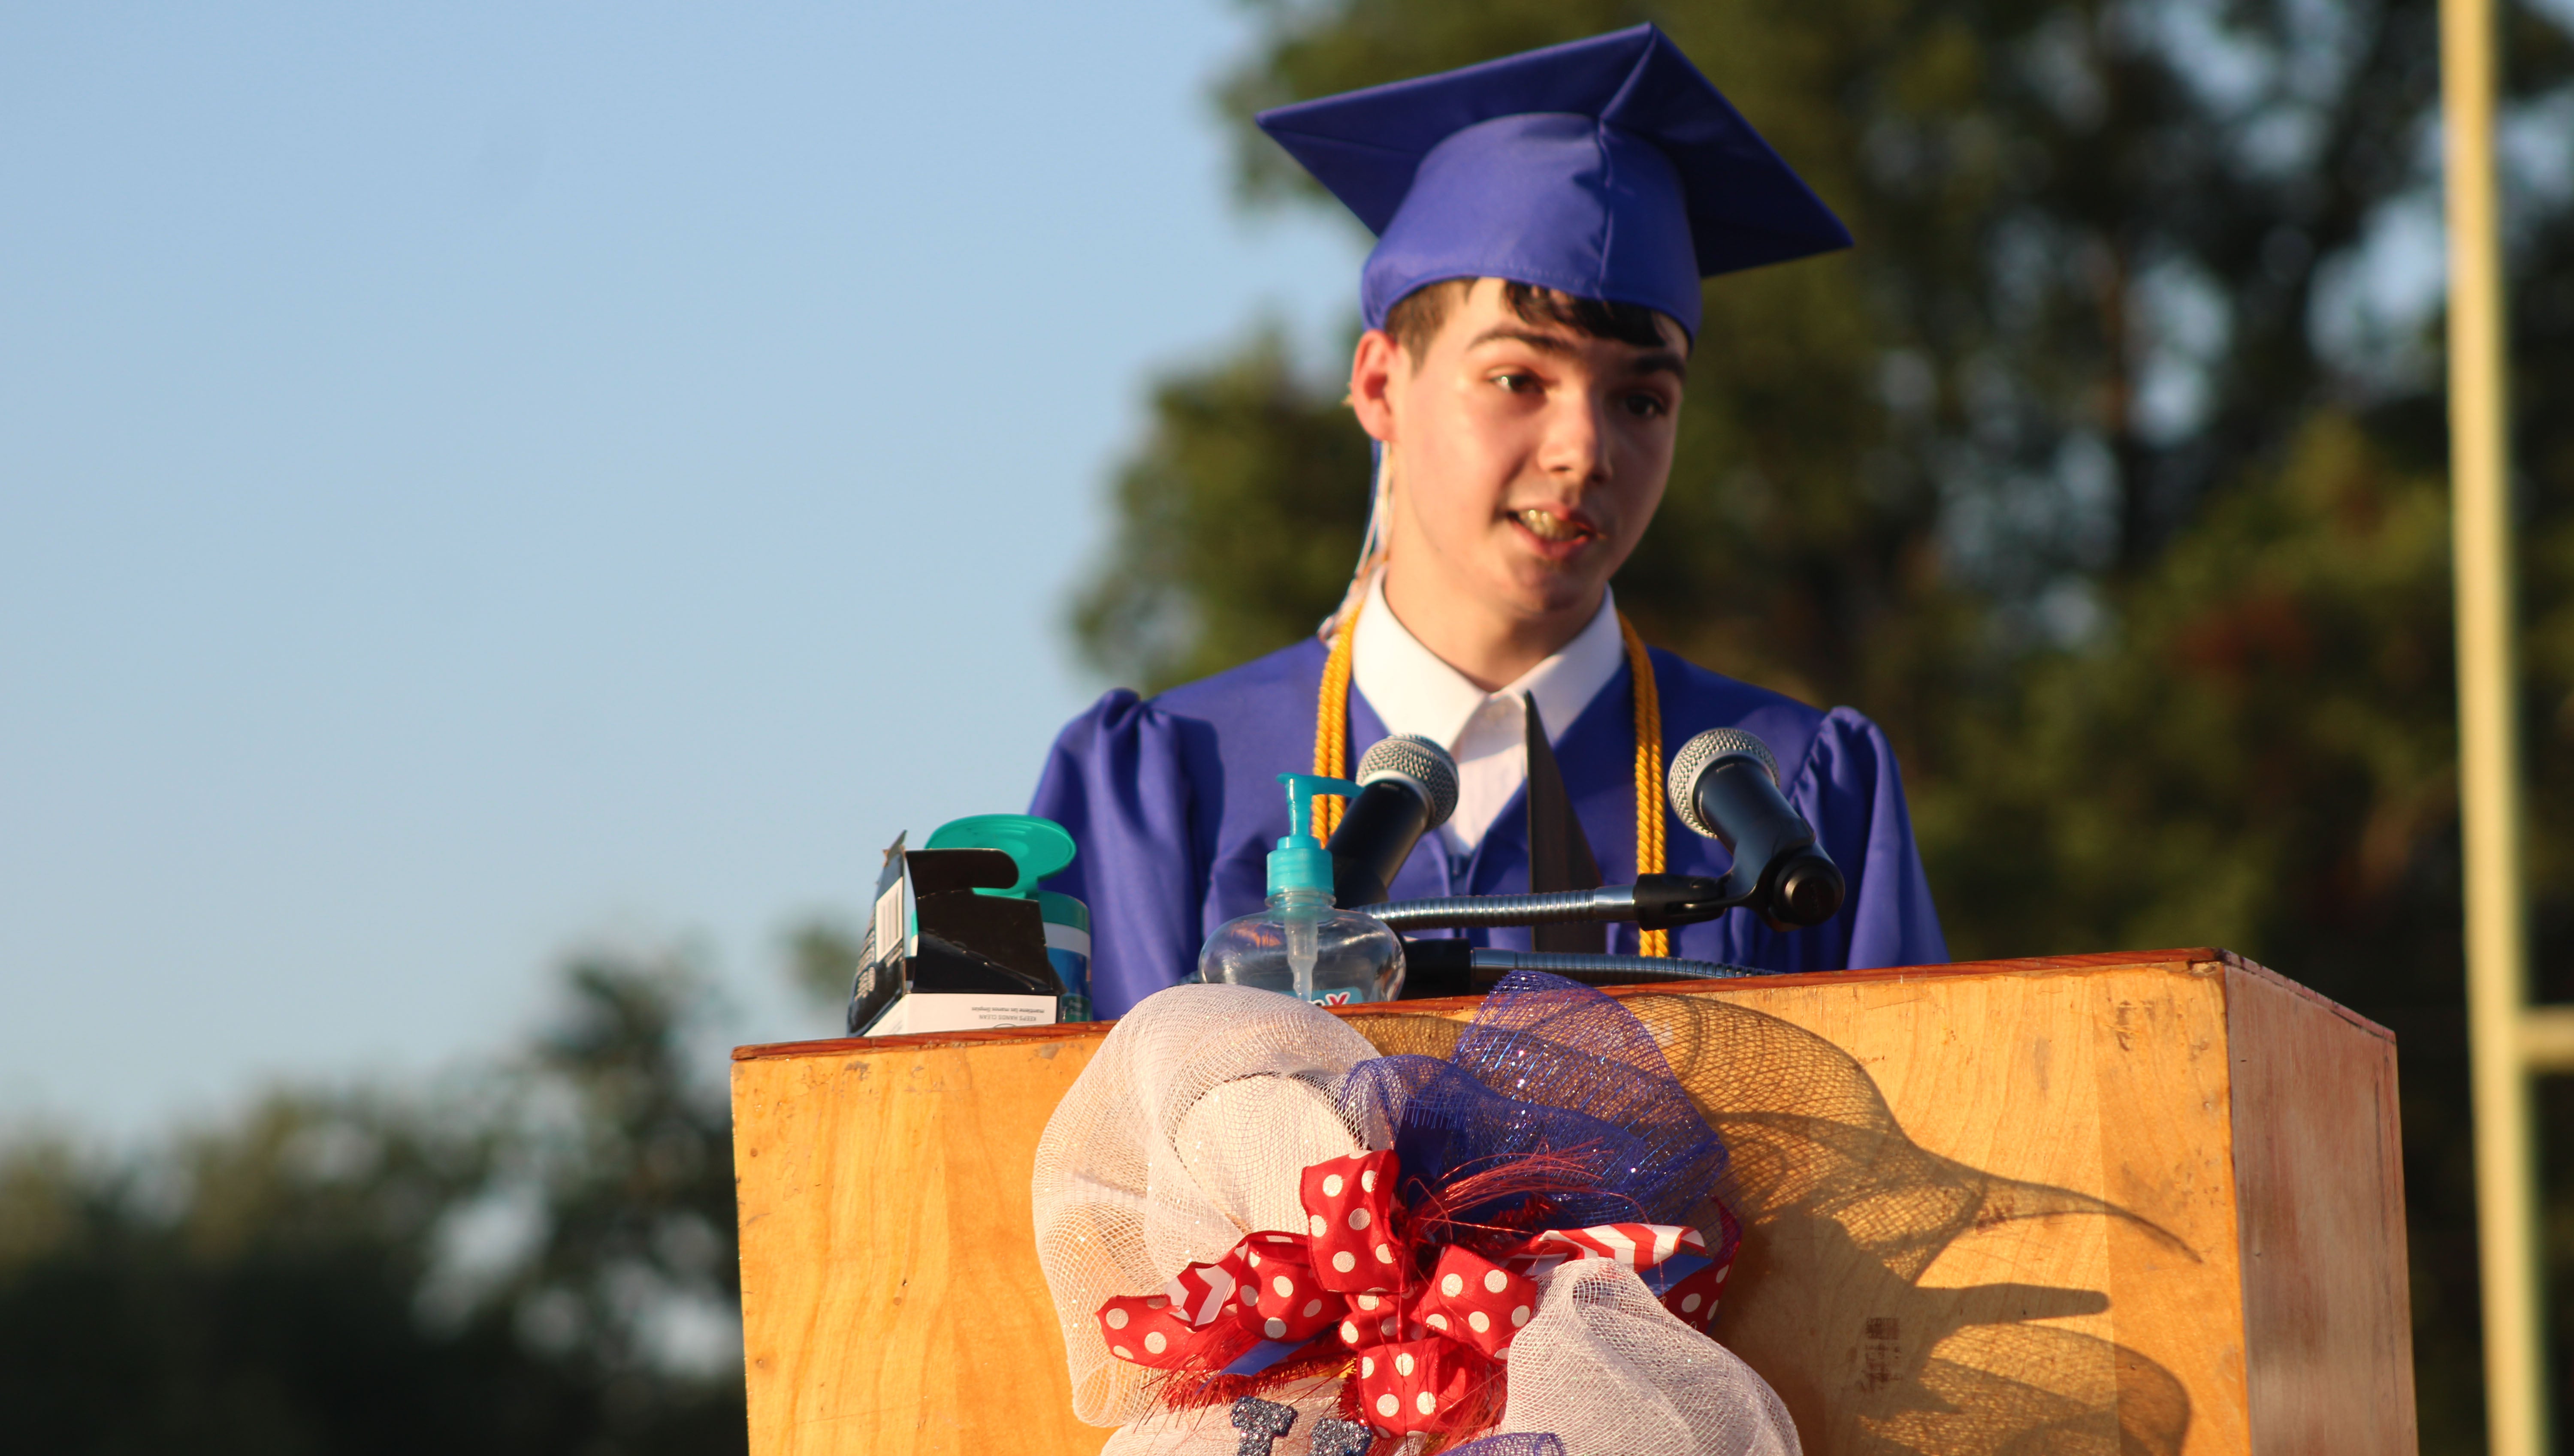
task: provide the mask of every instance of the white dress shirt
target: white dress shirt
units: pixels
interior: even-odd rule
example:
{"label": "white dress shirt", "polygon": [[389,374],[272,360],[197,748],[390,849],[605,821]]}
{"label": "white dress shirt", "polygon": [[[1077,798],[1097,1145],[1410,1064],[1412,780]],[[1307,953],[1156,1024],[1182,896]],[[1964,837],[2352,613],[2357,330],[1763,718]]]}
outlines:
{"label": "white dress shirt", "polygon": [[1440,832],[1454,853],[1470,853],[1526,780],[1526,726],[1521,694],[1533,695],[1552,742],[1556,742],[1617,674],[1626,658],[1613,598],[1607,591],[1595,617],[1570,643],[1500,690],[1488,694],[1420,643],[1387,606],[1380,572],[1352,633],[1353,684],[1392,734],[1417,734],[1442,744],[1457,761],[1460,782],[1457,808]]}

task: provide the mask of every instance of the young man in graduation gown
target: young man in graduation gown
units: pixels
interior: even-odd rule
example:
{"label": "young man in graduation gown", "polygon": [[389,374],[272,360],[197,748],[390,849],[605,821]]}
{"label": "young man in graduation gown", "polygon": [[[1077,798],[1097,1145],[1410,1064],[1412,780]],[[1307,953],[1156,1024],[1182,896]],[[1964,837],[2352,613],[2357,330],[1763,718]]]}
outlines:
{"label": "young man in graduation gown", "polygon": [[[1618,614],[1608,580],[1641,538],[1667,484],[1687,364],[1701,319],[1700,278],[1848,247],[1845,229],[1663,34],[1648,26],[1453,72],[1269,111],[1259,123],[1380,237],[1362,276],[1366,332],[1353,358],[1351,403],[1379,449],[1376,512],[1351,596],[1318,637],[1149,700],[1114,690],[1065,728],[1052,750],[1031,810],[1069,828],[1079,857],[1049,884],[1091,906],[1093,1002],[1105,1018],[1190,975],[1206,935],[1264,902],[1265,857],[1288,828],[1279,772],[1345,773],[1383,736],[1418,733],[1449,747],[1461,770],[1458,810],[1416,849],[1392,888],[1395,899],[1527,890],[1525,701],[1533,700],[1604,884],[1630,883],[1640,870],[1718,876],[1730,862],[1722,845],[1684,830],[1661,801],[1660,769],[1693,734],[1723,725],[1757,734],[1777,756],[1783,788],[1848,879],[1845,908],[1826,924],[1782,934],[1745,910],[1650,938],[1613,926],[1607,949],[1733,963],[1786,973],[1945,961],[1891,747],[1877,726],[1848,707],[1824,712],[1645,647]],[[1527,949],[1528,930],[1475,931],[1478,944]]]}

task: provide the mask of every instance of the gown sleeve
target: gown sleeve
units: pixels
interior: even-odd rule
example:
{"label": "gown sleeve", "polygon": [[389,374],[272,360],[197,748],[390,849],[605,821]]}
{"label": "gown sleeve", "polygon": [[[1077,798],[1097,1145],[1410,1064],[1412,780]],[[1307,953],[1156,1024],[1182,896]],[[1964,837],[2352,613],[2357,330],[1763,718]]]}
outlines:
{"label": "gown sleeve", "polygon": [[1839,969],[1939,964],[1949,959],[1916,843],[1895,755],[1882,730],[1863,715],[1846,707],[1830,711],[1791,787],[1791,801],[1807,818],[1853,888],[1850,901],[1836,921],[1801,935],[1840,933]]}
{"label": "gown sleeve", "polygon": [[1129,690],[1117,688],[1063,728],[1048,757],[1029,812],[1060,822],[1075,840],[1076,858],[1044,886],[1084,901],[1092,921],[1091,992],[1096,1017],[1113,1020],[1146,996],[1182,981],[1195,967],[1206,856],[1194,830],[1197,806],[1180,725]]}

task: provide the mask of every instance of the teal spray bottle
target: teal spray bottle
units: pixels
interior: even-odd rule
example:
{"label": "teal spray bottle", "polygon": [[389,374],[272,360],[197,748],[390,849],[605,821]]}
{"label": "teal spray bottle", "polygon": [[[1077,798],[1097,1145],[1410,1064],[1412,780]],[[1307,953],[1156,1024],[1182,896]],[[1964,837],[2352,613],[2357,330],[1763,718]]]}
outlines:
{"label": "teal spray bottle", "polygon": [[1372,917],[1334,908],[1332,900],[1333,866],[1329,853],[1310,833],[1313,797],[1319,794],[1357,795],[1362,786],[1348,781],[1301,774],[1279,774],[1288,798],[1291,831],[1267,858],[1267,909],[1226,923],[1209,938],[1201,952],[1197,979],[1203,983],[1252,986],[1293,996],[1316,1005],[1341,1005],[1393,1000],[1399,992],[1404,972],[1401,942],[1392,930]]}

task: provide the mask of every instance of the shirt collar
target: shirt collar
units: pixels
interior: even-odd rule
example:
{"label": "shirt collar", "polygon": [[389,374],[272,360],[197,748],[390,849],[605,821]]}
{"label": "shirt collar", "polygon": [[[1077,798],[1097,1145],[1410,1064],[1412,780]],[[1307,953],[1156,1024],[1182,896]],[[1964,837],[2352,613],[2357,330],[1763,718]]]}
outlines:
{"label": "shirt collar", "polygon": [[1473,714],[1492,698],[1516,704],[1523,693],[1533,696],[1553,741],[1559,739],[1594,698],[1613,680],[1626,659],[1613,594],[1605,590],[1597,614],[1571,642],[1498,691],[1488,694],[1413,637],[1387,605],[1380,571],[1352,634],[1352,681],[1391,734],[1420,734],[1452,750]]}

